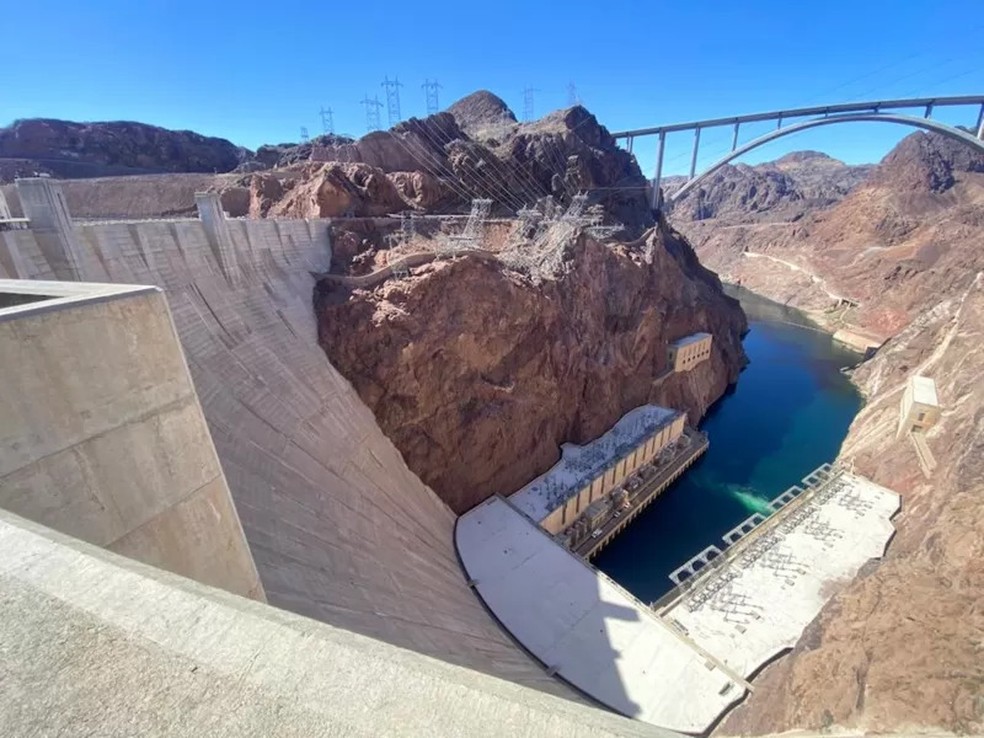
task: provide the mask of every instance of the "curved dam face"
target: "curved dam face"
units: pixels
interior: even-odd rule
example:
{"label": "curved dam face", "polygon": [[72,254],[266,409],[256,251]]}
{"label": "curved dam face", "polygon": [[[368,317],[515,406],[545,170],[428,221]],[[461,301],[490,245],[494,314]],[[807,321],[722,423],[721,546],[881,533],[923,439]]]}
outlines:
{"label": "curved dam face", "polygon": [[191,375],[268,601],[273,605],[449,662],[575,699],[574,693],[555,680],[504,635],[468,587],[453,548],[454,514],[410,471],[347,380],[334,369],[319,346],[312,304],[314,274],[328,270],[331,259],[327,220],[226,220],[214,195],[199,200],[200,219],[90,223],[72,223],[57,183],[49,180],[21,181],[20,200],[32,227],[0,231],[0,278],[59,280],[154,285],[164,288]]}

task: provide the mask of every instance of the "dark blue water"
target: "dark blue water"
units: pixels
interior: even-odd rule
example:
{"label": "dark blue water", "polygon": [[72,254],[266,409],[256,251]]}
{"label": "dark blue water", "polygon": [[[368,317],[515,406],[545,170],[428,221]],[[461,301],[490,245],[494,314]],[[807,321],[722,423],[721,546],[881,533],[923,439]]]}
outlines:
{"label": "dark blue water", "polygon": [[739,295],[749,318],[750,331],[743,342],[750,363],[741,375],[735,389],[714,407],[700,426],[709,434],[710,446],[705,456],[646,510],[592,562],[646,603],[656,599],[672,587],[668,573],[710,544],[724,548],[721,536],[819,465],[834,458],[861,403],[861,397],[839,369],[858,363],[859,355],[835,344],[827,334],[785,322],[805,323],[800,314],[743,292]]}

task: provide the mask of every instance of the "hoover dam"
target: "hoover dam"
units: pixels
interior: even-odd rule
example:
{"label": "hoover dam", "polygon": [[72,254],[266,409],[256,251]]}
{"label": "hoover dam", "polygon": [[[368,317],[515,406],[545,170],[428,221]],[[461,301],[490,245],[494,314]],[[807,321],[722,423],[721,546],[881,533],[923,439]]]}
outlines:
{"label": "hoover dam", "polygon": [[[86,681],[119,680],[142,643],[153,643],[143,677],[166,673],[188,658],[208,676],[213,696],[196,715],[203,726],[226,701],[256,688],[276,703],[287,699],[298,725],[325,718],[327,707],[300,696],[318,688],[334,694],[329,720],[354,720],[375,735],[398,719],[404,732],[425,732],[452,724],[470,734],[501,734],[502,720],[516,720],[537,734],[646,735],[707,731],[751,686],[746,678],[792,641],[831,594],[824,587],[882,551],[897,505],[878,503],[863,533],[838,537],[830,571],[816,564],[811,604],[786,612],[786,636],[742,657],[719,634],[725,624],[697,626],[681,613],[649,608],[571,551],[581,543],[558,522],[536,521],[495,496],[460,519],[412,473],[362,400],[325,357],[311,303],[316,278],[332,265],[329,221],[322,219],[230,219],[214,193],[195,195],[199,218],[73,222],[58,181],[39,177],[16,183],[23,217],[5,217],[0,232],[0,337],[6,382],[0,478],[6,599],[24,645],[9,677],[19,690],[5,692],[8,713],[46,669],[75,679],[43,641],[53,629],[89,627],[89,632],[121,632],[112,645],[87,644]],[[684,414],[655,406],[645,411],[637,455],[631,441],[614,477],[604,471],[556,472],[584,491],[586,505],[644,464],[671,463],[657,487],[647,486],[640,510],[706,447],[706,438],[682,433]],[[100,710],[82,700],[68,714],[50,715],[51,727],[94,719],[107,733],[132,730],[147,714]],[[670,346],[667,371],[687,374],[711,356],[712,335],[698,334]],[[743,598],[774,602],[769,576]],[[65,698],[63,681],[28,700]],[[620,521],[616,514],[599,545],[618,533],[637,511]],[[176,631],[165,626],[179,612],[198,613]],[[695,577],[684,592],[713,588],[713,578]],[[338,700],[353,702],[360,719],[335,711]],[[600,445],[570,459],[576,466],[604,451]],[[629,416],[598,443],[629,432]],[[855,495],[883,494],[851,481]],[[36,727],[37,714],[19,712]]]}

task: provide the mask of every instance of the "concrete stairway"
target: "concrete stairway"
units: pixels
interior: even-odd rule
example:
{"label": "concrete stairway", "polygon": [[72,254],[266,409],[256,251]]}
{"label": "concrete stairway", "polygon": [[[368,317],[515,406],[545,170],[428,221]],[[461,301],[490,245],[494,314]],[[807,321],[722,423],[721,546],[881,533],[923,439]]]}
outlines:
{"label": "concrete stairway", "polygon": [[929,448],[922,433],[914,432],[910,432],[909,436],[916,451],[917,458],[921,469],[925,477],[929,479],[937,466],[937,461]]}

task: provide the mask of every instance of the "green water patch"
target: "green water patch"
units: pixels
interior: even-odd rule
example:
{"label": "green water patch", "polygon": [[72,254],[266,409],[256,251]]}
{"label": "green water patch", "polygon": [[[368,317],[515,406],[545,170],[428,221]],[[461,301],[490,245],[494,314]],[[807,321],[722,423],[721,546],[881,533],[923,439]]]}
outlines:
{"label": "green water patch", "polygon": [[761,496],[753,489],[739,485],[729,485],[728,492],[742,505],[744,509],[750,513],[758,513],[767,517],[773,512],[769,500]]}

